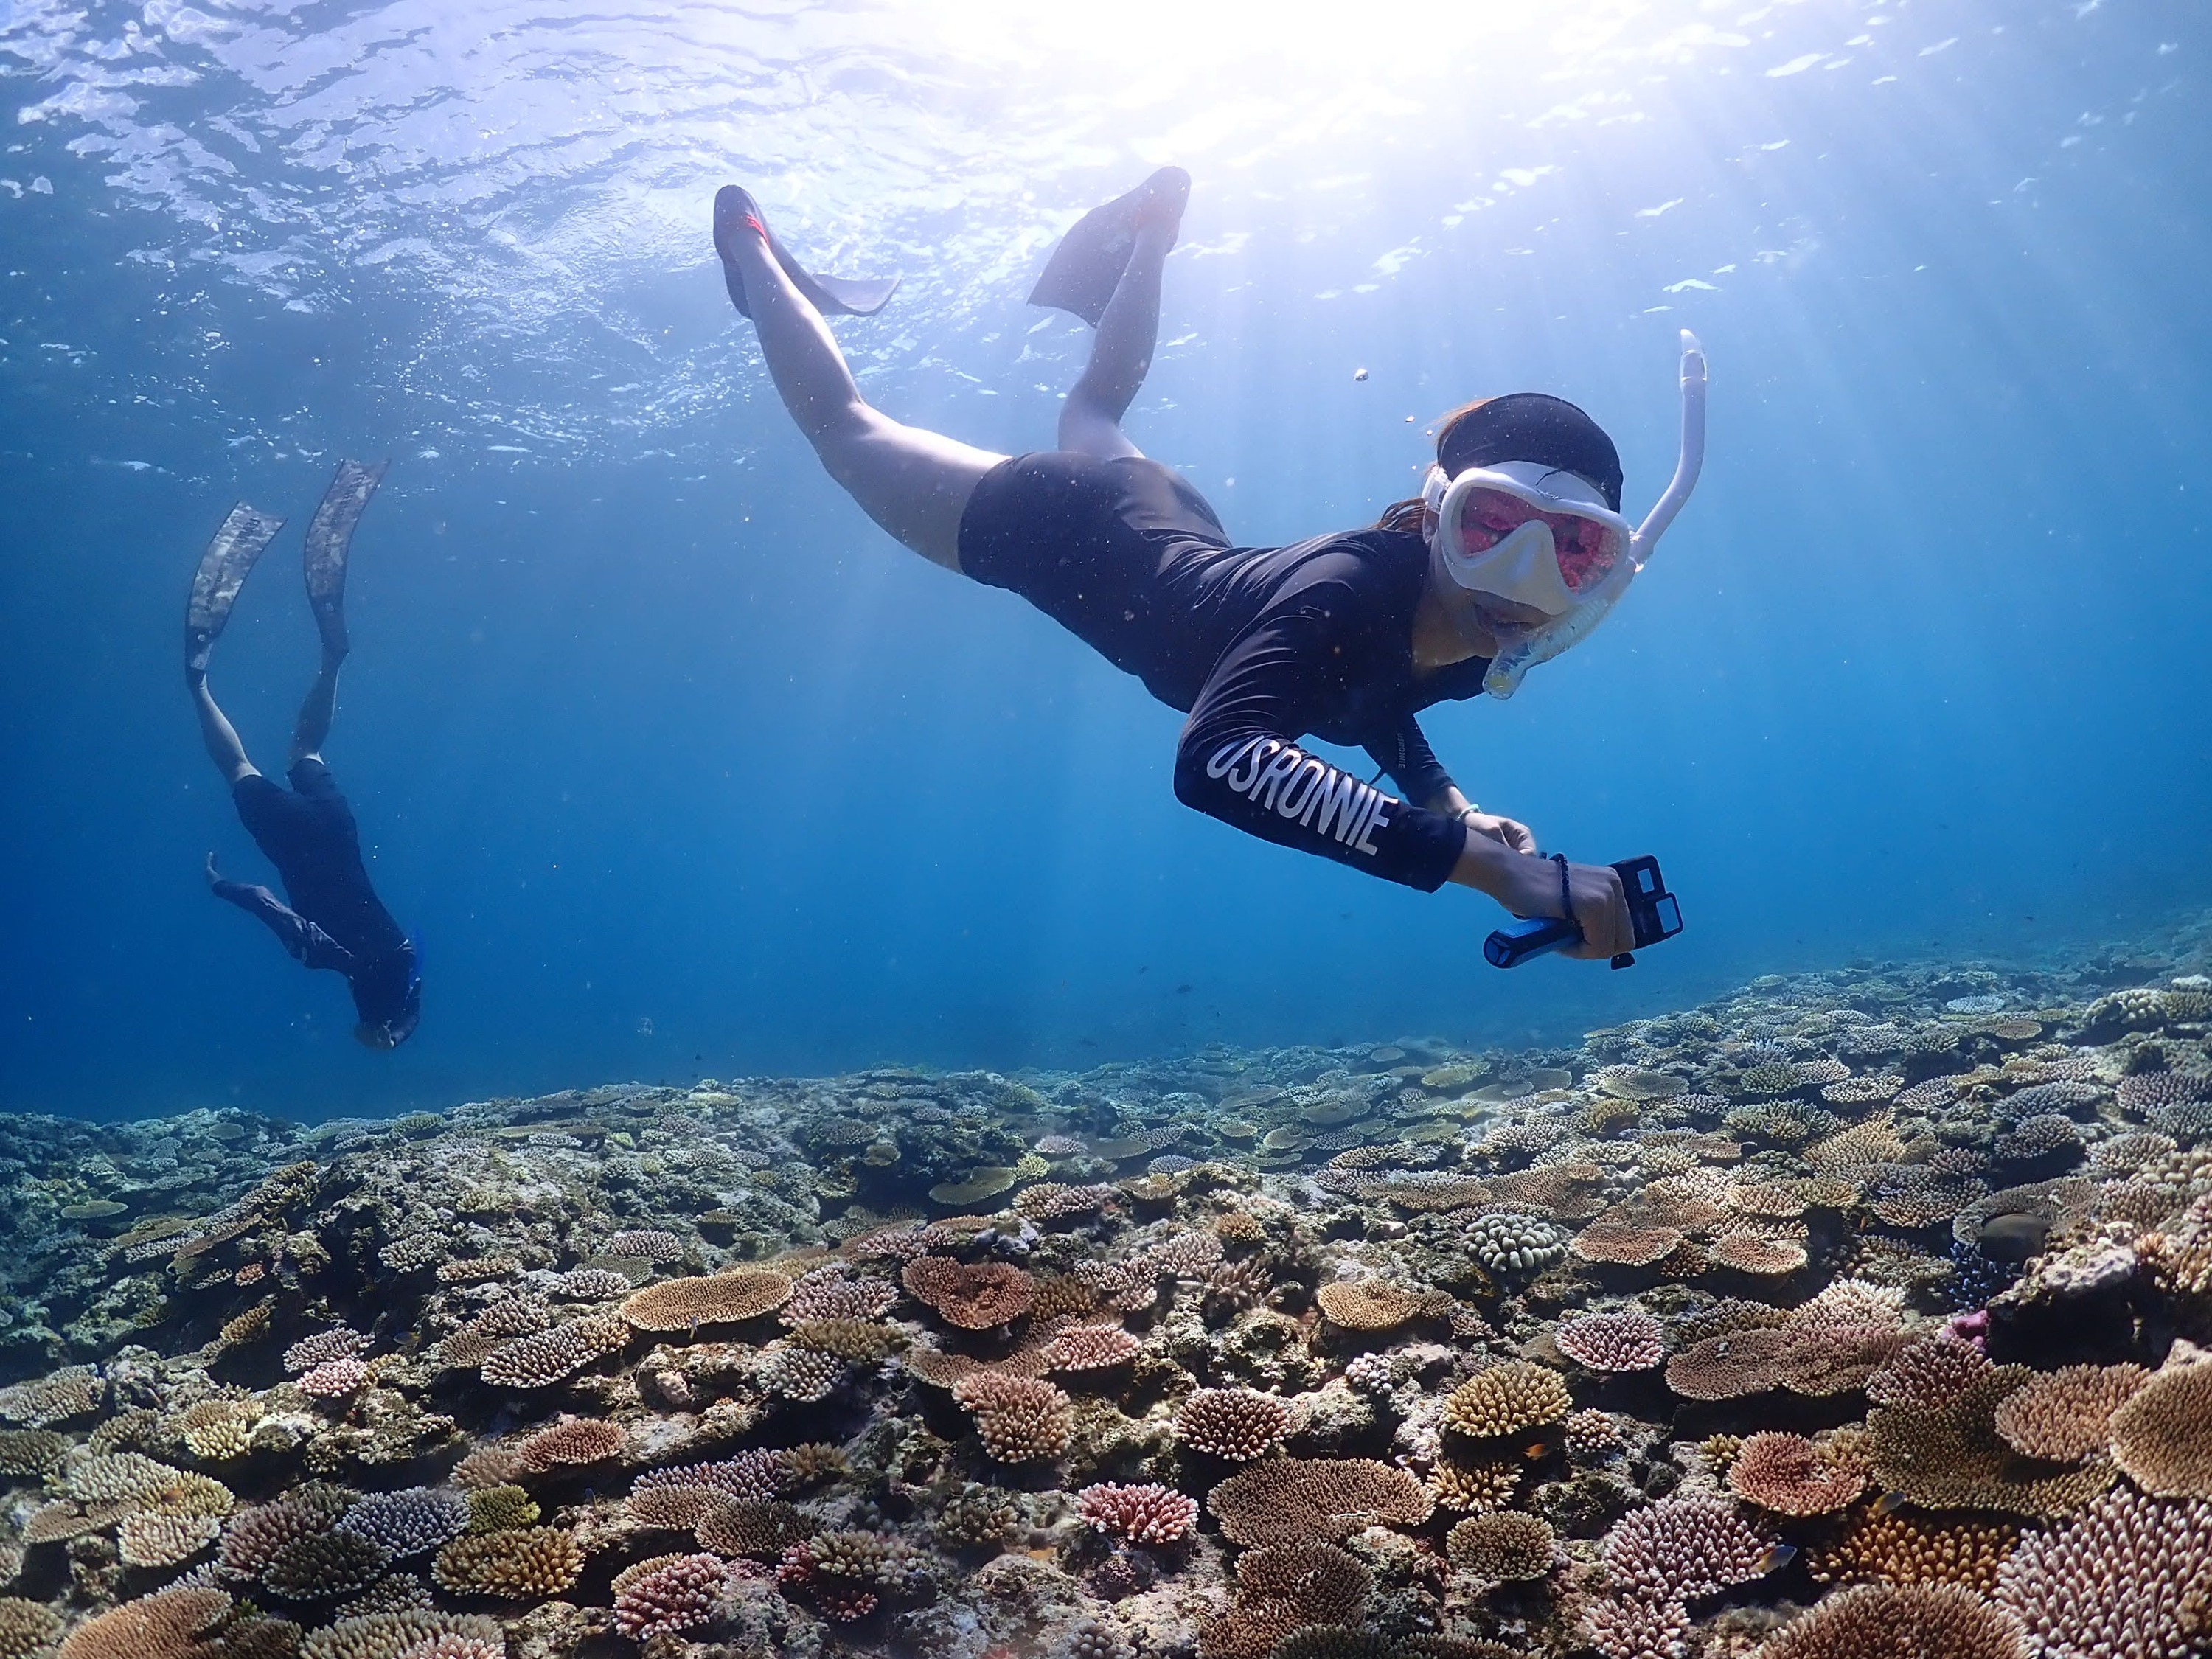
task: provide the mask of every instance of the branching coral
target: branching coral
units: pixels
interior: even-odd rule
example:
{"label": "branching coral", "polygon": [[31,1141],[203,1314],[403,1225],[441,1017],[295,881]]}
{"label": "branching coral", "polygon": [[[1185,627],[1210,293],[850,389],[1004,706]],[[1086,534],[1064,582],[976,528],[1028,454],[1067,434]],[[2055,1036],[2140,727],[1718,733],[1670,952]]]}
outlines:
{"label": "branching coral", "polygon": [[1867,1585],[1844,1590],[1789,1626],[1756,1650],[1754,1659],[2029,1659],[2025,1628],[2012,1613],[1992,1605],[1961,1585]]}
{"label": "branching coral", "polygon": [[1446,1553],[1453,1568],[1478,1578],[1498,1582],[1518,1582],[1542,1577],[1551,1570],[1556,1542],[1551,1528],[1540,1517],[1516,1511],[1473,1516],[1456,1523],[1446,1536]]}
{"label": "branching coral", "polygon": [[1648,1370],[1662,1364],[1667,1355],[1666,1330],[1658,1320],[1638,1310],[1626,1310],[1568,1320],[1556,1328],[1553,1340],[1563,1353],[1589,1370],[1606,1372],[1622,1372]]}
{"label": "branching coral", "polygon": [[2026,1537],[2000,1572],[1997,1600],[2023,1619],[2039,1652],[2052,1659],[2201,1659],[2212,1601],[2212,1503],[2172,1503],[2121,1487],[2093,1503],[2071,1522],[2054,1531]]}
{"label": "branching coral", "polygon": [[2035,1376],[2008,1396],[1997,1406],[1992,1422],[2000,1437],[2024,1455],[2053,1462],[2076,1462],[2100,1450],[2107,1444],[2112,1413],[2142,1388],[2149,1373],[2132,1364],[2110,1366],[2078,1365]]}
{"label": "branching coral", "polygon": [[727,1578],[729,1568],[719,1556],[703,1553],[656,1556],[633,1565],[616,1576],[612,1586],[616,1627],[624,1635],[640,1643],[703,1625],[711,1618],[714,1607]]}
{"label": "branching coral", "polygon": [[1196,1451],[1235,1462],[1248,1462],[1263,1455],[1282,1442],[1289,1425],[1288,1407],[1277,1397],[1248,1389],[1212,1389],[1195,1390],[1186,1398],[1175,1416],[1176,1433],[1181,1442]]}
{"label": "branching coral", "polygon": [[572,1586],[582,1572],[583,1557],[574,1534],[558,1528],[532,1527],[461,1536],[442,1547],[435,1558],[432,1574],[441,1588],[453,1595],[481,1595],[509,1601],[539,1601],[562,1593]]}
{"label": "branching coral", "polygon": [[951,1389],[955,1401],[971,1413],[987,1454],[999,1462],[1012,1463],[1051,1460],[1062,1455],[1073,1435],[1073,1404],[1066,1393],[1043,1380],[981,1370],[959,1380]]}
{"label": "branching coral", "polygon": [[1090,1486],[1077,1494],[1077,1511],[1097,1530],[1142,1544],[1162,1545],[1180,1542],[1194,1531],[1198,1513],[1197,1502],[1182,1493],[1157,1484],[1129,1486],[1102,1483]]}
{"label": "branching coral", "polygon": [[1433,1292],[1418,1291],[1376,1279],[1339,1280],[1320,1286],[1315,1297],[1324,1316],[1332,1323],[1347,1330],[1370,1332],[1392,1330],[1415,1319],[1432,1315],[1449,1306],[1449,1298]]}
{"label": "branching coral", "polygon": [[1508,1361],[1478,1374],[1454,1391],[1444,1401],[1442,1420],[1448,1428],[1475,1439],[1498,1439],[1562,1420],[1574,1407],[1571,1393],[1557,1372],[1522,1361]]}
{"label": "branching coral", "polygon": [[1792,1433],[1761,1432],[1749,1436],[1729,1466],[1729,1486],[1736,1495],[1757,1507],[1774,1513],[1801,1517],[1836,1512],[1847,1507],[1864,1491],[1869,1472],[1852,1458],[1835,1455],[1813,1441]]}

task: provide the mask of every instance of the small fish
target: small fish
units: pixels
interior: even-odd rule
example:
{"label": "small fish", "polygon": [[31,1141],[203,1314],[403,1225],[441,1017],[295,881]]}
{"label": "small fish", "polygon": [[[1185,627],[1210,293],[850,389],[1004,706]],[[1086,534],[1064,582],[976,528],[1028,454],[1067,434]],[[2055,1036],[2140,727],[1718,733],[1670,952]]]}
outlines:
{"label": "small fish", "polygon": [[1367,380],[1370,377],[1369,370],[1363,367],[1355,369],[1352,378],[1355,382],[1363,382]]}
{"label": "small fish", "polygon": [[1761,1559],[1759,1570],[1763,1573],[1776,1571],[1788,1565],[1798,1553],[1796,1547],[1778,1542],[1769,1549]]}
{"label": "small fish", "polygon": [[1904,1506],[1908,1500],[1901,1492],[1889,1491],[1882,1493],[1870,1507],[1871,1513],[1876,1516],[1887,1515]]}

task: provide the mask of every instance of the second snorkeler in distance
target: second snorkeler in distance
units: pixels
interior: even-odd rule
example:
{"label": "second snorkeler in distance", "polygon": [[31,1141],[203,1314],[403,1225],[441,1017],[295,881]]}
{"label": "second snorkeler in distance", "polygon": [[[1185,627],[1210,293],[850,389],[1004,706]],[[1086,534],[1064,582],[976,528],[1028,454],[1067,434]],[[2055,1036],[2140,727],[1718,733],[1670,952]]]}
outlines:
{"label": "second snorkeler in distance", "polygon": [[[714,201],[714,239],[732,301],[752,320],[780,398],[831,477],[889,535],[933,562],[1026,599],[1188,717],[1177,750],[1173,786],[1180,800],[1251,834],[1431,892],[1449,881],[1488,894],[1516,916],[1560,921],[1540,946],[1589,959],[1613,959],[1680,927],[1655,927],[1647,890],[1634,914],[1618,869],[1542,856],[1526,825],[1472,804],[1436,759],[1416,717],[1438,701],[1510,696],[1525,672],[1584,638],[1626,590],[1694,485],[1703,454],[1705,361],[1694,337],[1682,335],[1682,457],[1671,485],[1639,526],[1621,517],[1622,470],[1613,442],[1580,408],[1547,393],[1519,392],[1470,402],[1443,419],[1422,495],[1392,506],[1375,526],[1274,548],[1234,547],[1216,512],[1185,478],[1139,453],[1121,424],[1149,368],[1157,340],[1164,264],[1177,237],[1191,181],[1171,167],[1077,222],[1053,255],[1031,301],[1072,311],[1097,330],[1090,357],[1060,410],[1057,450],[1007,457],[891,419],[863,399],[823,313],[870,314],[889,301],[896,279],[860,282],[807,273],[776,240],[749,193],[726,185]],[[1301,746],[1305,736],[1365,750],[1407,797],[1394,796]]]}

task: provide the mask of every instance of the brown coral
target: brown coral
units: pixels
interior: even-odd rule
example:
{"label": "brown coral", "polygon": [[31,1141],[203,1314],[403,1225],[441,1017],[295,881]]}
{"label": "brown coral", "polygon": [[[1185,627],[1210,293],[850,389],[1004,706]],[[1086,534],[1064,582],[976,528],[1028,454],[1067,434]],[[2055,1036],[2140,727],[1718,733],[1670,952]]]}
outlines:
{"label": "brown coral", "polygon": [[1810,1551],[1808,1564],[1814,1578],[1822,1583],[1956,1583],[1987,1595],[1995,1592],[2001,1569],[2019,1543],[2022,1529],[2016,1523],[1961,1515],[1921,1516],[1905,1511],[1855,1514],[1832,1538]]}
{"label": "brown coral", "polygon": [[530,1436],[516,1449],[521,1468],[541,1474],[556,1467],[591,1465],[620,1456],[627,1440],[621,1426],[604,1419],[587,1418],[567,1418]]}
{"label": "brown coral", "polygon": [[1868,1471],[1855,1460],[1838,1455],[1804,1437],[1786,1432],[1759,1432],[1748,1437],[1729,1467],[1729,1486],[1736,1495],[1757,1507],[1778,1514],[1801,1517],[1836,1512],[1850,1505],[1865,1488]]}
{"label": "brown coral", "polygon": [[2142,1490],[2162,1498],[2212,1498],[2212,1363],[2166,1369],[2150,1376],[2133,1395],[2112,1413],[2109,1423],[2111,1446],[2121,1469]]}
{"label": "brown coral", "polygon": [[1060,1330],[1044,1346],[1042,1355],[1049,1370],[1078,1372],[1109,1370],[1129,1362],[1139,1352],[1140,1345],[1133,1335],[1117,1325],[1079,1324]]}
{"label": "brown coral", "polygon": [[0,1597],[0,1659],[21,1659],[48,1644],[59,1632],[63,1625],[59,1617],[44,1604],[16,1597]]}
{"label": "brown coral", "polygon": [[1500,1510],[1510,1504],[1518,1487],[1522,1471],[1516,1463],[1495,1460],[1466,1465],[1447,1460],[1437,1462],[1425,1486],[1437,1507],[1450,1511],[1482,1513]]}
{"label": "brown coral", "polygon": [[1544,1577],[1551,1570],[1556,1541],[1551,1528],[1540,1517],[1516,1511],[1473,1516],[1456,1523],[1446,1536],[1446,1554],[1453,1568],[1479,1578],[1504,1583],[1531,1580]]}
{"label": "brown coral", "polygon": [[1638,1310],[1625,1310],[1572,1319],[1561,1323],[1553,1333],[1553,1341],[1563,1353],[1589,1370],[1605,1372],[1624,1372],[1647,1370],[1660,1365],[1668,1355],[1665,1329],[1658,1320]]}
{"label": "brown coral", "polygon": [[2026,1630],[2011,1613],[1990,1604],[1971,1590],[1955,1584],[1899,1586],[1863,1585],[1844,1590],[1789,1625],[1758,1649],[1753,1659],[2028,1659]]}
{"label": "brown coral", "polygon": [[1568,1387],[1555,1371],[1523,1361],[1508,1361],[1478,1374],[1454,1391],[1444,1401],[1442,1420],[1448,1428],[1476,1439],[1497,1439],[1563,1420],[1574,1406]]}
{"label": "brown coral", "polygon": [[1199,1452],[1235,1462],[1248,1462],[1262,1455],[1283,1441],[1289,1426],[1289,1409],[1279,1398],[1253,1390],[1236,1389],[1207,1389],[1193,1391],[1179,1407],[1174,1422],[1178,1440]]}
{"label": "brown coral", "polygon": [[439,1586],[453,1595],[478,1595],[511,1601],[538,1601],[557,1595],[570,1588],[580,1575],[584,1559],[574,1534],[558,1528],[531,1527],[473,1534],[456,1539],[439,1549],[432,1571]]}
{"label": "brown coral", "polygon": [[1668,1498],[1627,1515],[1606,1534],[1601,1551],[1609,1579],[1629,1599],[1656,1604],[1698,1599],[1759,1577],[1790,1559],[1790,1551],[1774,1548],[1736,1514],[1732,1506],[1717,1498]]}
{"label": "brown coral", "polygon": [[906,1290],[949,1323],[965,1329],[983,1330],[1006,1324],[1030,1310],[1034,1302],[1035,1283],[1030,1273],[1008,1263],[994,1262],[964,1264],[947,1256],[925,1255],[908,1262],[900,1276]]}
{"label": "brown coral", "polygon": [[612,1584],[616,1626],[623,1635],[641,1643],[707,1623],[730,1571],[722,1559],[713,1554],[656,1556],[633,1565],[617,1575]]}
{"label": "brown coral", "polygon": [[976,1371],[961,1379],[952,1386],[954,1401],[972,1413],[986,1452],[998,1462],[1012,1463],[1052,1460],[1065,1452],[1073,1437],[1073,1402],[1062,1390],[1045,1381],[993,1371]]}
{"label": "brown coral", "polygon": [[705,1326],[741,1323],[781,1308],[793,1295],[792,1280],[769,1269],[754,1268],[704,1277],[668,1279],[638,1291],[621,1303],[621,1318],[639,1330],[657,1334],[696,1331]]}
{"label": "brown coral", "polygon": [[1372,1576],[1357,1559],[1330,1544],[1305,1543],[1250,1550],[1238,1563],[1235,1597],[1229,1613],[1201,1628],[1198,1648],[1202,1659],[1264,1659],[1284,1638],[1309,1625],[1337,1623],[1357,1616],[1372,1590]]}
{"label": "brown coral", "polygon": [[1337,1540],[1370,1524],[1414,1526],[1426,1520],[1433,1509],[1431,1498],[1417,1480],[1405,1471],[1368,1459],[1314,1460],[1283,1459],[1255,1463],[1214,1487],[1207,1504],[1231,1542],[1249,1546],[1297,1544],[1317,1539]]}
{"label": "brown coral", "polygon": [[2021,1368],[2006,1366],[1967,1384],[1942,1405],[1877,1407],[1869,1413],[1866,1447],[1876,1480],[1925,1509],[1980,1509],[2045,1520],[2074,1513],[2112,1483],[2112,1465],[2100,1459],[2076,1470],[2047,1473],[2048,1465],[2025,1464],[1997,1433],[1993,1421],[1997,1406],[2032,1375]]}
{"label": "brown coral", "polygon": [[219,1650],[216,1643],[198,1639],[230,1612],[232,1597],[220,1589],[189,1588],[162,1591],[125,1604],[77,1627],[61,1645],[58,1659],[215,1659]]}
{"label": "brown coral", "polygon": [[2112,1366],[2077,1365],[2039,1374],[2004,1399],[1994,1413],[1994,1426],[2005,1441],[2025,1455],[2057,1462],[2077,1462],[2106,1447],[2112,1413],[2141,1389],[2149,1375],[2142,1366],[2130,1364]]}
{"label": "brown coral", "polygon": [[1372,1332],[1395,1329],[1415,1319],[1434,1315],[1449,1305],[1449,1298],[1432,1291],[1416,1291],[1378,1279],[1339,1280],[1320,1286],[1314,1296],[1324,1316],[1332,1323],[1347,1330]]}
{"label": "brown coral", "polygon": [[2121,1487],[2095,1501],[2066,1527],[2025,1538],[2000,1573],[1997,1600],[2021,1617],[2041,1651],[2055,1659],[2202,1659],[2208,1607],[2212,1608],[2212,1504],[2169,1502]]}

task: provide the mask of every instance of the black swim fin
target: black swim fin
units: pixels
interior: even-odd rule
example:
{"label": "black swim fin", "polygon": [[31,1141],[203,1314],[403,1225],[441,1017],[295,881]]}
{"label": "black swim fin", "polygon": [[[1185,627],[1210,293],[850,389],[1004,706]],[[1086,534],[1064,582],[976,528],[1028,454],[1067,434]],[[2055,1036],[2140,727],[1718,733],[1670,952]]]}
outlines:
{"label": "black swim fin", "polygon": [[309,601],[325,647],[342,655],[349,648],[343,610],[343,592],[351,538],[362,514],[389,465],[388,460],[369,466],[343,459],[306,532],[303,552],[303,568]]}
{"label": "black swim fin", "polygon": [[1139,186],[1085,215],[1060,240],[1029,297],[1029,304],[1069,311],[1096,328],[1128,263],[1141,213],[1149,204],[1159,200],[1179,222],[1191,184],[1189,174],[1178,167],[1159,168]]}
{"label": "black swim fin", "polygon": [[771,253],[799,291],[820,313],[870,316],[883,309],[898,286],[902,278],[854,279],[813,274],[799,264],[781,245],[749,192],[736,185],[725,185],[716,194],[714,213],[714,241],[724,270],[727,293],[740,314],[751,317],[740,273],[731,252],[732,237],[741,232],[748,216],[761,226]]}
{"label": "black swim fin", "polygon": [[225,628],[236,599],[249,573],[285,521],[281,518],[259,513],[241,501],[232,508],[207,547],[195,573],[188,600],[185,634],[187,670],[199,673],[206,672],[214,643]]}

